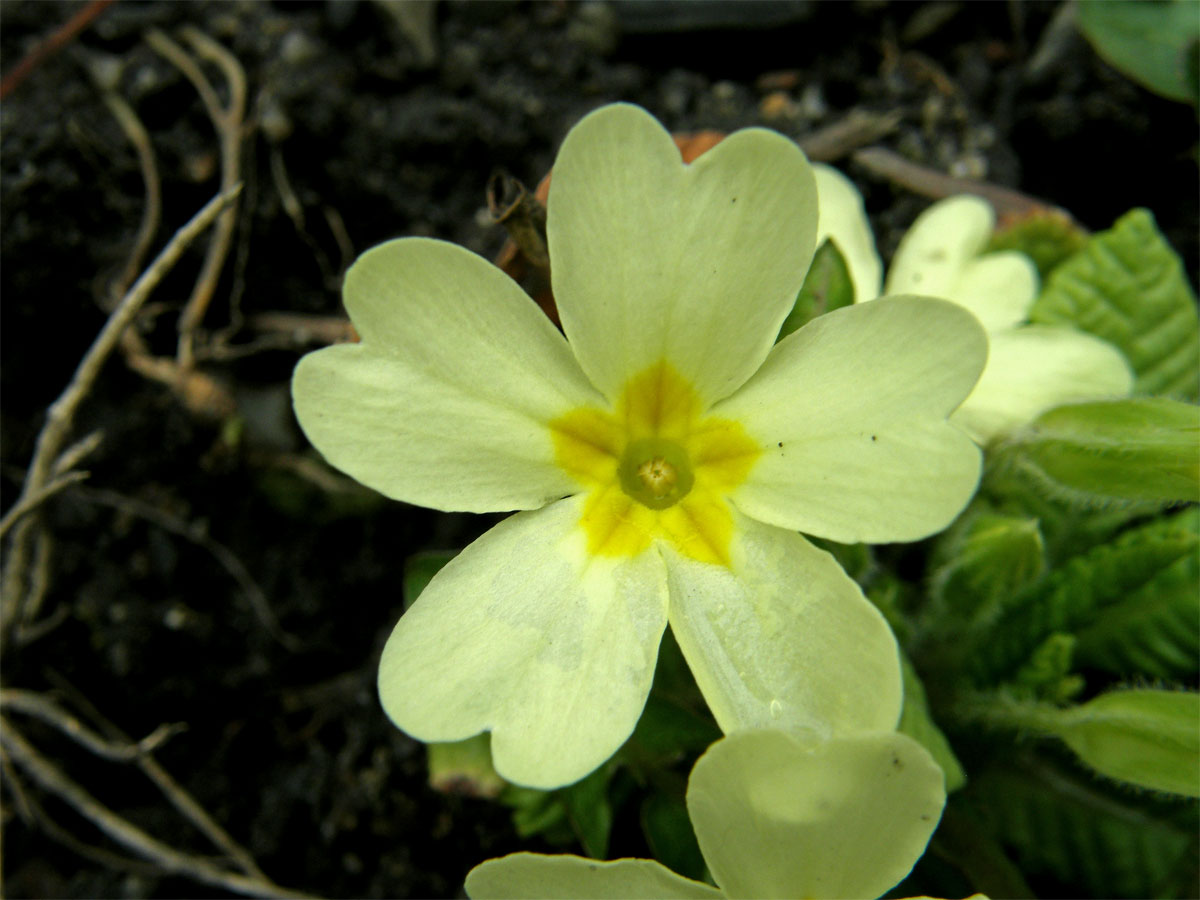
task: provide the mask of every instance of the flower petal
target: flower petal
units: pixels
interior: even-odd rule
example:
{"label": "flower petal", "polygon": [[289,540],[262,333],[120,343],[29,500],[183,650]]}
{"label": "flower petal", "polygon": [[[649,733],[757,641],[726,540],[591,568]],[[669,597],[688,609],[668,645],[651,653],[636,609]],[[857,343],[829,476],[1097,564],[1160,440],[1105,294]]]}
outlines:
{"label": "flower petal", "polygon": [[814,164],[813,169],[816,180],[819,204],[818,247],[826,238],[833,239],[847,266],[854,286],[856,303],[880,296],[882,281],[882,262],[875,245],[874,236],[865,212],[862,197],[855,185],[837,169],[824,164]]}
{"label": "flower petal", "polygon": [[973,387],[986,359],[987,339],[975,318],[951,302],[923,297],[885,297],[881,301],[845,307],[819,317],[779,343],[758,373],[740,391],[713,409],[712,414],[740,422],[765,450],[741,485],[729,495],[739,510],[761,521],[848,543],[916,540],[943,529],[957,515],[976,489],[981,463],[979,451],[964,433],[944,421]]}
{"label": "flower petal", "polygon": [[553,287],[563,326],[582,368],[614,404],[630,376],[666,359],[696,388],[706,405],[730,393],[751,375],[766,355],[797,294],[814,251],[817,214],[815,186],[808,161],[794,143],[774,132],[754,128],[736,132],[686,167],[668,133],[644,110],[618,103],[589,114],[568,133],[555,165],[548,204],[548,237]]}
{"label": "flower petal", "polygon": [[861,734],[804,745],[777,731],[747,731],[729,735],[711,746],[695,765],[688,786],[687,805],[703,855],[718,885],[728,898],[876,898],[899,882],[920,858],[940,818],[945,799],[941,769],[918,743],[899,733]]}
{"label": "flower petal", "polygon": [[895,728],[901,710],[902,684],[896,642],[886,621],[834,559],[793,532],[760,524],[736,513],[730,567],[689,559],[665,544],[670,588],[670,623],[675,636],[719,726],[725,731],[770,726],[798,734],[829,734]]}
{"label": "flower petal", "polygon": [[1028,423],[1045,410],[1066,403],[1128,396],[1132,390],[1134,377],[1126,359],[1116,347],[1101,339],[1070,328],[1038,325],[1029,325],[991,335],[989,361],[977,386],[951,419],[983,444],[1000,434]]}
{"label": "flower petal", "polygon": [[598,400],[562,337],[513,281],[477,255],[445,242],[416,238],[392,241],[365,252],[346,274],[345,304],[364,342],[327,348],[303,357],[293,376],[294,408],[305,433],[331,464],[393,499],[446,510],[481,512],[537,507],[578,489],[576,482],[556,464],[547,422],[568,409]]}
{"label": "flower petal", "polygon": [[964,306],[977,316],[988,332],[1011,327],[1024,320],[1037,292],[1037,271],[1031,259],[1013,250],[980,255],[991,236],[995,218],[991,205],[978,197],[963,195],[941,200],[921,214],[903,238],[891,263],[885,294],[913,293],[952,300]]}
{"label": "flower petal", "polygon": [[607,862],[570,855],[547,855],[522,852],[486,861],[472,869],[466,878],[465,889],[471,900],[500,900],[504,898],[532,900],[559,900],[563,898],[591,898],[595,900],[715,900],[723,895],[709,885],[682,877],[653,860],[627,858]]}
{"label": "flower petal", "polygon": [[487,532],[438,573],[399,622],[384,648],[379,675],[380,696],[387,714],[398,727],[422,741],[454,741],[491,729],[495,770],[510,782],[549,789],[578,780],[610,757],[632,732],[648,694],[666,618],[667,592],[664,564],[656,552],[618,560],[588,557],[579,523],[582,497],[572,497],[536,511],[515,514]]}

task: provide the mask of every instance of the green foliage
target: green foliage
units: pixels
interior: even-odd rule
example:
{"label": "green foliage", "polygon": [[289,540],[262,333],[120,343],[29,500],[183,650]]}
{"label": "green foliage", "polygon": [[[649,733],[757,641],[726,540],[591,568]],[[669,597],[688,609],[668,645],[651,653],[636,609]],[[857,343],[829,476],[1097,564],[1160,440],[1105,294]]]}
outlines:
{"label": "green foliage", "polygon": [[1083,248],[1087,239],[1087,233],[1067,217],[1054,211],[1034,214],[996,232],[987,246],[987,252],[1013,250],[1023,253],[1032,259],[1038,269],[1040,278],[1044,281],[1059,264]]}
{"label": "green foliage", "polygon": [[1111,230],[1094,235],[1083,249],[1057,267],[1030,312],[1032,322],[1073,326],[1113,343],[1126,355],[1136,374],[1136,393],[1194,399],[1200,389],[1200,328],[1195,299],[1179,258],[1159,232],[1149,211],[1136,208],[1117,221]]}
{"label": "green foliage", "polygon": [[1076,639],[1073,635],[1056,632],[1045,639],[1032,653],[1027,660],[1017,671],[1012,681],[1017,691],[1056,702],[1063,702],[1078,694],[1084,686],[1082,677],[1070,675]]}
{"label": "green foliage", "polygon": [[1166,98],[1197,104],[1200,87],[1196,66],[1196,54],[1200,41],[1200,7],[1192,0],[1081,0],[1078,9],[1078,25],[1087,39],[1105,60],[1135,81],[1152,91]]}
{"label": "green foliage", "polygon": [[613,821],[613,806],[606,789],[614,769],[607,765],[601,767],[585,778],[561,790],[569,820],[586,853],[594,859],[606,858]]}
{"label": "green foliage", "polygon": [[902,657],[904,685],[904,703],[901,717],[897,730],[915,740],[925,748],[941,768],[945,777],[945,789],[948,794],[965,785],[966,775],[944,734],[934,721],[930,712],[924,688],[916,671],[907,657]]}
{"label": "green foliage", "polygon": [[676,873],[695,880],[704,880],[707,869],[693,830],[684,799],[683,784],[677,792],[668,793],[659,791],[648,796],[642,804],[640,815],[642,828],[654,857]]}
{"label": "green foliage", "polygon": [[[1013,764],[996,764],[973,780],[962,796],[990,826],[992,833],[1012,850],[1026,875],[1050,875],[1064,888],[1098,897],[1151,897],[1166,898],[1191,896],[1189,882],[1196,865],[1196,825],[1172,821],[1162,808],[1149,801],[1136,802],[1066,772],[1031,754],[1025,754]],[[1194,805],[1186,812],[1194,819]]]}
{"label": "green foliage", "polygon": [[854,287],[844,258],[834,242],[827,239],[818,248],[792,310],[782,324],[777,340],[787,336],[814,318],[834,309],[850,305],[854,302]]}
{"label": "green foliage", "polygon": [[1164,398],[1142,398],[1073,404],[1049,410],[1008,441],[1001,452],[1003,461],[1021,468],[1043,483],[1048,493],[1086,503],[1113,499],[1173,502],[1200,500],[1200,407]]}
{"label": "green foliage", "polygon": [[1082,705],[1056,711],[1049,729],[1066,743],[1088,766],[1109,777],[1148,788],[1194,797],[1200,796],[1200,694],[1147,689],[1114,691],[1100,696]]}
{"label": "green foliage", "polygon": [[989,512],[984,504],[978,503],[938,540],[930,591],[940,629],[958,629],[962,624],[989,621],[1003,602],[1043,574],[1046,567],[1045,550],[1039,522],[1035,517],[1004,515]]}
{"label": "green foliage", "polygon": [[1079,555],[1011,599],[992,628],[974,633],[964,646],[971,671],[980,684],[993,684],[1000,678],[1010,677],[1053,632],[1071,633],[1090,624],[1104,610],[1117,605],[1183,559],[1196,555],[1200,543],[1197,531],[1197,509],[1191,508],[1126,532],[1113,541]]}
{"label": "green foliage", "polygon": [[1079,665],[1108,671],[1123,676],[1137,675],[1166,679],[1185,679],[1195,674],[1200,652],[1200,556],[1192,552],[1167,566],[1140,588],[1121,601],[1100,611],[1086,626],[1077,631],[1076,658]]}
{"label": "green foliage", "polygon": [[437,573],[452,559],[458,554],[454,551],[426,551],[411,555],[406,561],[403,582],[404,609],[408,609]]}

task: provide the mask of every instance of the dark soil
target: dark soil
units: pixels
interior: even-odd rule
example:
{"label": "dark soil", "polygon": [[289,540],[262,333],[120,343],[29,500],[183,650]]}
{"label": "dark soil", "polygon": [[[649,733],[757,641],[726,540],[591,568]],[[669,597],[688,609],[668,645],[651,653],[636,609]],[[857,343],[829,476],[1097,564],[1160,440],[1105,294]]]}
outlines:
{"label": "dark soil", "polygon": [[[522,847],[502,806],[427,788],[422,747],[388,725],[373,694],[378,651],[400,613],[404,560],[421,549],[462,547],[495,519],[444,515],[359,493],[329,492],[298,474],[293,461],[310,452],[291,417],[287,379],[304,346],[263,347],[250,321],[264,312],[340,315],[339,276],[354,254],[395,235],[437,235],[494,256],[505,235],[484,216],[487,176],[499,166],[532,186],[546,170],[565,131],[589,109],[618,98],[643,105],[674,131],[765,124],[798,138],[857,109],[902,113],[901,125],[878,142],[938,170],[965,173],[1046,198],[1098,230],[1135,205],[1149,207],[1193,274],[1198,263],[1195,111],[1150,95],[1104,64],[1076,34],[1037,57],[1058,3],[716,3],[441,2],[435,6],[427,58],[379,2],[129,2],[111,5],[87,31],[28,74],[1,107],[3,506],[15,500],[45,414],[105,320],[106,291],[131,249],[145,203],[139,162],[88,71],[97,71],[136,110],[151,138],[161,174],[164,210],[156,248],[217,191],[218,143],[193,86],[141,39],[146,29],[193,25],[230,49],[244,67],[250,96],[237,235],[203,330],[246,352],[201,364],[232,394],[245,427],[238,433],[128,368],[116,353],[77,418],[75,435],[104,431],[84,489],[66,491],[44,507],[53,549],[42,617],[62,616],[56,628],[4,655],[4,687],[50,692],[85,719],[85,701],[136,738],[165,723],[187,723],[155,756],[280,884],[325,896],[454,896],[471,865]],[[22,817],[10,770],[5,769],[4,895],[11,897],[172,897],[218,892],[193,881],[83,857]],[[11,712],[25,738],[112,809],[172,846],[204,855],[213,852],[132,766],[101,761],[45,726]],[[0,1],[3,71],[83,7],[73,0]],[[153,354],[174,355],[176,320],[199,269],[204,240],[158,289],[139,326]],[[844,163],[865,193],[885,257],[927,201]],[[73,811],[20,776],[20,786],[55,824],[87,845],[119,850]],[[266,627],[207,539],[229,549],[264,593],[292,647]],[[645,853],[634,828],[615,839],[614,853]],[[288,215],[279,174],[284,171],[304,219]]]}

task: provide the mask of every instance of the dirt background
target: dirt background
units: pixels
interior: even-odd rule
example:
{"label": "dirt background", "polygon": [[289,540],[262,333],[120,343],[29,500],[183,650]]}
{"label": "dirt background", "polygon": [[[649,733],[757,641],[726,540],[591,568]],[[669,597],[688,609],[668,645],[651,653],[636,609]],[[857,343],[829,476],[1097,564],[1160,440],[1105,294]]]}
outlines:
{"label": "dirt background", "polygon": [[[892,128],[873,142],[937,170],[986,180],[1053,201],[1096,230],[1135,205],[1149,207],[1193,274],[1197,270],[1197,180],[1195,111],[1150,95],[1101,62],[1075,32],[1054,25],[1060,4],[1036,2],[527,3],[443,1],[422,9],[371,2],[128,2],[113,4],[64,49],[35,68],[0,105],[2,481],[5,508],[17,497],[44,415],[105,320],[110,286],[125,265],[146,203],[139,160],[102,96],[111,89],[135,110],[151,140],[162,181],[163,213],[155,247],[217,191],[220,161],[215,133],[193,86],[142,39],[147,29],[197,28],[227,48],[243,66],[249,95],[239,177],[245,183],[231,252],[201,329],[202,370],[236,406],[237,418],[133,371],[115,354],[76,419],[76,437],[100,428],[104,440],[86,462],[90,480],[45,504],[45,523],[53,542],[40,618],[51,626],[4,654],[3,686],[50,693],[87,721],[87,704],[137,738],[168,722],[188,725],[154,755],[279,884],[326,896],[454,896],[471,865],[521,847],[503,808],[478,799],[438,794],[426,787],[423,749],[388,725],[373,695],[378,651],[401,611],[402,566],[414,551],[461,547],[496,519],[444,515],[387,501],[324,475],[291,418],[287,379],[300,353],[318,344],[294,329],[267,328],[272,313],[340,316],[339,276],[354,255],[388,237],[432,234],[494,256],[505,236],[486,216],[484,184],[498,166],[532,186],[547,169],[566,130],[591,108],[616,99],[642,104],[674,131],[764,124],[800,138],[860,110],[897,116]],[[47,820],[89,846],[123,854],[73,811],[5,768],[4,893],[10,897],[174,897],[220,892],[147,866],[114,867],[51,838]],[[204,855],[213,852],[132,766],[102,761],[54,731],[13,711],[21,734],[113,810],[174,847]],[[53,0],[0,1],[0,54],[4,72],[86,4]],[[177,319],[201,264],[203,239],[158,289],[137,325],[150,354],[174,355]],[[885,258],[928,200],[841,159],[864,191]],[[611,855],[645,854],[636,825],[620,812]],[[279,630],[269,629],[235,576],[239,566],[260,589]],[[37,800],[42,813],[24,817],[20,791]],[[218,69],[203,64],[220,97],[228,95]]]}

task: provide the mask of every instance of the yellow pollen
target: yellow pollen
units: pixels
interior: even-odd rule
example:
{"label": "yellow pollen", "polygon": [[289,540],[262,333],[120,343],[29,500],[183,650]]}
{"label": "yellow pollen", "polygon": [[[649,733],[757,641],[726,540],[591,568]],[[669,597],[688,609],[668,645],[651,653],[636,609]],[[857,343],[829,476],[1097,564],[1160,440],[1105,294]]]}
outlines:
{"label": "yellow pollen", "polygon": [[662,360],[630,378],[613,408],[575,407],[549,423],[557,463],[586,490],[580,522],[591,554],[609,557],[633,557],[647,550],[655,540],[664,540],[685,556],[701,562],[730,566],[735,517],[726,498],[745,480],[763,448],[735,421],[707,415],[700,397],[685,378],[667,362]]}
{"label": "yellow pollen", "polygon": [[677,482],[677,472],[674,466],[664,458],[660,456],[645,461],[637,468],[637,475],[642,484],[653,496],[661,498],[670,492]]}

